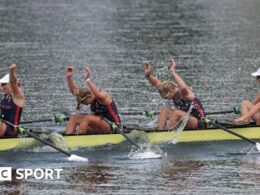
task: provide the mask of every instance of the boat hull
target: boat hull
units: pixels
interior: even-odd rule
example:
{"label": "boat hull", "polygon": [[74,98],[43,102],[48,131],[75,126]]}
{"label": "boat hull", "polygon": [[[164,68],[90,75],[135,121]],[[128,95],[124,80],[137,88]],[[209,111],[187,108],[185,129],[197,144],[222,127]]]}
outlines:
{"label": "boat hull", "polygon": [[[148,142],[152,144],[158,143],[173,142],[203,142],[212,141],[235,140],[239,140],[240,138],[220,129],[205,129],[203,130],[185,130],[178,134],[172,131],[154,132],[145,133],[144,131],[137,130],[129,132],[127,135],[134,140],[137,139],[144,139]],[[88,147],[99,146],[109,144],[119,144],[127,140],[120,134],[100,134],[98,135],[76,135],[64,136],[65,142],[65,147],[72,148]],[[22,149],[31,148],[37,145],[38,142],[32,138],[0,138],[0,151],[3,151],[15,149]],[[256,140],[260,138],[260,127],[242,127],[240,128],[230,128],[235,132],[247,138]]]}

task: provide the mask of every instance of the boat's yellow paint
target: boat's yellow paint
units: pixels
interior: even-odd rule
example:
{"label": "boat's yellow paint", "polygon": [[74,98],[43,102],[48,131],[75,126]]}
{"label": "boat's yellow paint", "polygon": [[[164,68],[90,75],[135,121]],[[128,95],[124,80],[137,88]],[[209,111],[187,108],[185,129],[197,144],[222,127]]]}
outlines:
{"label": "boat's yellow paint", "polygon": [[120,134],[103,134],[99,135],[86,135],[68,136],[64,137],[66,141],[66,145],[68,148],[87,147],[103,145],[108,144],[118,144],[124,141],[126,139]]}
{"label": "boat's yellow paint", "polygon": [[[180,136],[179,142],[185,142],[204,141],[233,140],[239,140],[240,138],[225,131],[221,129],[213,129],[204,131],[206,130],[188,131],[190,132],[183,131]],[[245,128],[240,128],[230,129],[233,131],[247,138],[252,139],[260,139],[260,127],[249,127]]]}
{"label": "boat's yellow paint", "polygon": [[[209,129],[205,130],[189,130],[183,131],[178,135],[174,132],[155,132],[145,133],[142,131],[133,131],[127,135],[135,141],[135,137],[142,138],[146,138],[150,143],[171,142],[171,141],[178,142],[198,142],[209,141],[232,140],[239,140],[240,138],[220,129]],[[97,146],[108,144],[118,144],[126,140],[121,134],[101,134],[99,135],[82,135],[64,136],[65,141],[68,148],[88,147]],[[5,150],[26,148],[33,147],[38,142],[31,138],[0,138],[0,151],[5,151]],[[260,138],[260,127],[243,127],[239,128],[234,128],[230,130],[238,133],[247,138],[256,140]]]}
{"label": "boat's yellow paint", "polygon": [[0,141],[0,151],[3,151],[15,149],[23,149],[30,148],[36,145],[37,141],[33,138],[28,138],[29,137],[25,138],[1,138]]}

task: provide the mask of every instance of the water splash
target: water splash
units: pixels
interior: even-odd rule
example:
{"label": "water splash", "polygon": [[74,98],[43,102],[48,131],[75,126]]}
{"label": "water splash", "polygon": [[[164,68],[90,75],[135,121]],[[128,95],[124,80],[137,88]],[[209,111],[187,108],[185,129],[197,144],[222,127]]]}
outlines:
{"label": "water splash", "polygon": [[[130,153],[128,154],[128,158],[131,159],[157,159],[162,158],[163,154],[163,151],[157,146],[146,145],[142,145],[140,149],[134,150],[132,149]],[[166,155],[165,153],[164,155]]]}
{"label": "water splash", "polygon": [[65,141],[64,137],[60,134],[55,132],[51,132],[53,133],[49,134],[49,139],[58,147],[65,150],[69,149],[67,147],[66,139]]}
{"label": "water splash", "polygon": [[156,128],[157,126],[157,122],[158,116],[156,116],[156,118],[155,116],[153,120],[148,122],[146,125],[146,127],[151,128]]}
{"label": "water splash", "polygon": [[186,126],[188,122],[188,120],[190,116],[191,110],[192,112],[193,105],[191,104],[187,113],[187,114],[182,117],[178,120],[176,124],[174,124],[171,128],[170,126],[169,131],[172,131],[174,133],[174,137],[172,141],[169,143],[176,144],[178,142],[180,133],[181,133]]}
{"label": "water splash", "polygon": [[242,150],[241,153],[246,153],[246,155],[254,154],[259,153],[259,151],[257,147],[255,146],[251,146],[251,145],[247,147]]}

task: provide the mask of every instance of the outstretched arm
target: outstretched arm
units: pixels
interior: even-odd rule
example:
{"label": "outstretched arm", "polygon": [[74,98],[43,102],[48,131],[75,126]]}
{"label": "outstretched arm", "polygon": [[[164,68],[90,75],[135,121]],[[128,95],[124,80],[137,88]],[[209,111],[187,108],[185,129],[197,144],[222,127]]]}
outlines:
{"label": "outstretched arm", "polygon": [[112,99],[112,97],[110,97],[106,91],[102,90],[99,89],[95,83],[91,80],[90,79],[90,69],[87,65],[85,68],[85,79],[89,88],[93,94],[100,102],[101,103],[106,104],[111,103]]}
{"label": "outstretched arm", "polygon": [[9,80],[10,86],[12,89],[12,94],[14,102],[20,107],[23,107],[25,102],[25,99],[23,90],[20,88],[18,78],[17,80],[16,71],[16,66],[17,65],[13,64],[9,67],[9,76],[10,76]]}
{"label": "outstretched arm", "polygon": [[78,92],[78,88],[76,84],[74,83],[73,79],[73,75],[75,71],[73,67],[68,67],[66,70],[66,76],[68,85],[70,90],[73,95],[76,95]]}
{"label": "outstretched arm", "polygon": [[157,88],[157,86],[162,82],[154,76],[152,74],[152,65],[150,63],[146,62],[144,64],[144,73],[146,77],[150,83],[150,84],[156,88]]}

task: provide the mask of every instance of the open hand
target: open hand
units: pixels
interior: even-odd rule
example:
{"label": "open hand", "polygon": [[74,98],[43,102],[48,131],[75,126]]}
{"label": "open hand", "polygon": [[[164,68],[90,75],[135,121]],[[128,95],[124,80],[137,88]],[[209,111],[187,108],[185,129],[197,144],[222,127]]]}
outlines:
{"label": "open hand", "polygon": [[85,79],[88,79],[90,76],[90,69],[88,65],[86,65],[85,70]]}
{"label": "open hand", "polygon": [[67,68],[66,69],[66,76],[69,77],[73,76],[74,72],[74,67],[69,67]]}
{"label": "open hand", "polygon": [[148,63],[150,62],[145,62],[144,65],[144,74],[147,76],[151,74],[152,69],[152,65],[150,64]]}
{"label": "open hand", "polygon": [[168,66],[168,69],[175,72],[176,68],[176,63],[174,59],[171,59]]}
{"label": "open hand", "polygon": [[16,64],[12,64],[9,68],[9,70],[16,70]]}

